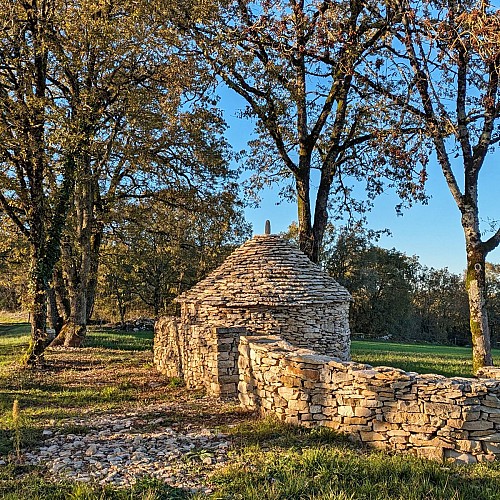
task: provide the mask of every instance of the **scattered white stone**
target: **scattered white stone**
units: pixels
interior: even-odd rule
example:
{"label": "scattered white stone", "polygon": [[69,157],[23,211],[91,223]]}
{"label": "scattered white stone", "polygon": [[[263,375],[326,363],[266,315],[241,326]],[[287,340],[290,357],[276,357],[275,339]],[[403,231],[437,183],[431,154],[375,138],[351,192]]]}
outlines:
{"label": "scattered white stone", "polygon": [[[80,482],[96,482],[103,485],[108,484],[121,487],[128,487],[145,475],[155,477],[175,487],[205,491],[203,484],[207,473],[226,464],[228,460],[227,452],[230,445],[226,435],[207,428],[196,428],[192,425],[187,425],[183,428],[175,428],[164,426],[168,421],[162,417],[155,417],[151,420],[144,420],[143,415],[166,412],[170,406],[166,403],[143,408],[138,412],[133,412],[67,419],[57,424],[62,425],[61,432],[44,433],[45,441],[37,450],[31,450],[25,454],[25,463],[46,466],[54,476],[65,478]],[[88,429],[85,434],[64,434],[64,425],[73,427],[78,425]],[[185,455],[190,452],[194,458],[186,461]],[[149,431],[144,431],[146,423]]]}
{"label": "scattered white stone", "polygon": [[91,456],[95,454],[97,450],[97,448],[95,444],[93,444],[89,446],[85,452],[85,453],[87,456]]}

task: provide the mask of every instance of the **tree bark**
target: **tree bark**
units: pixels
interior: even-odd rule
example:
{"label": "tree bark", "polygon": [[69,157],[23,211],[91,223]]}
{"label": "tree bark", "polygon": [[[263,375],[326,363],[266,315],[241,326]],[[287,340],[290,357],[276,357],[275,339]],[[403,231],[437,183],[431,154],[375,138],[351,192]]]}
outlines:
{"label": "tree bark", "polygon": [[93,195],[94,189],[93,182],[90,172],[90,163],[86,158],[81,162],[84,166],[80,181],[75,189],[73,214],[70,218],[74,223],[70,226],[73,234],[68,235],[68,240],[63,247],[62,267],[64,274],[69,297],[70,313],[59,334],[54,340],[52,345],[62,345],[70,347],[77,347],[81,346],[86,336],[87,328],[88,299],[87,293],[93,267],[91,262],[98,257],[92,253],[92,232],[94,219],[93,214]]}
{"label": "tree bark", "polygon": [[61,330],[63,322],[63,319],[59,313],[57,302],[56,291],[53,285],[47,289],[47,296],[48,318],[48,324],[55,332],[56,337]]}
{"label": "tree bark", "polygon": [[[67,321],[71,313],[70,303],[65,283],[62,274],[62,272],[59,267],[54,270],[53,277],[53,285],[55,292],[59,314],[61,315],[62,324]],[[59,327],[58,334],[60,331]]]}
{"label": "tree bark", "polygon": [[470,328],[472,337],[473,359],[473,372],[476,373],[478,369],[484,366],[491,366],[493,363],[491,351],[490,333],[489,329],[488,316],[486,305],[486,287],[485,264],[485,254],[479,249],[471,249],[469,248],[467,252],[467,261],[466,284],[469,302],[470,318]]}
{"label": "tree bark", "polygon": [[314,251],[314,236],[311,223],[311,209],[310,196],[309,173],[308,171],[304,171],[300,177],[296,177],[297,204],[298,214],[299,238],[299,248],[314,262]]}
{"label": "tree bark", "polygon": [[30,282],[31,289],[33,295],[31,309],[31,336],[29,345],[24,357],[24,363],[29,366],[34,367],[43,363],[43,354],[47,345],[46,323],[47,315],[47,307],[46,303],[47,297],[46,293],[47,287],[47,281],[44,275],[40,257],[38,254],[38,249],[33,248],[33,254],[31,263]]}
{"label": "tree bark", "polygon": [[87,301],[86,290],[81,283],[77,287],[72,286],[70,293],[70,308],[71,312],[70,316],[63,326],[59,334],[52,343],[52,345],[63,345],[66,347],[80,347],[82,344],[86,336],[87,320],[86,322],[87,308]]}

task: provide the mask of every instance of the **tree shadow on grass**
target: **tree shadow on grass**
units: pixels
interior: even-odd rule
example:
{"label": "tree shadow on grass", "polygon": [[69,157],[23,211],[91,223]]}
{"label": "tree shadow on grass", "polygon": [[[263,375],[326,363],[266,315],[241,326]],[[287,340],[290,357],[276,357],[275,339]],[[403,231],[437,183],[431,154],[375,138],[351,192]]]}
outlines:
{"label": "tree shadow on grass", "polygon": [[315,427],[310,429],[296,425],[284,423],[271,416],[264,418],[259,418],[254,414],[254,419],[246,421],[228,430],[236,445],[241,447],[248,446],[257,446],[266,449],[290,449],[305,448],[313,446],[331,445],[340,446],[348,448],[359,448],[347,435],[336,432],[326,427]]}
{"label": "tree shadow on grass", "polygon": [[30,323],[11,323],[13,324],[5,323],[0,323],[0,339],[17,338],[22,336],[26,336],[30,334]]}

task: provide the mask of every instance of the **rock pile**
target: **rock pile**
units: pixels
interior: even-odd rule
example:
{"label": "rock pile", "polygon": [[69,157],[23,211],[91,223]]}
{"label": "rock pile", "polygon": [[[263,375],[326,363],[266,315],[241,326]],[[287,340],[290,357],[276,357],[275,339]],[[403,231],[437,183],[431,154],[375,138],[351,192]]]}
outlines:
{"label": "rock pile", "polygon": [[[46,466],[54,476],[73,480],[126,487],[135,483],[141,476],[149,476],[163,480],[171,486],[193,490],[210,491],[204,486],[208,474],[227,462],[227,453],[230,445],[227,436],[212,429],[189,426],[183,429],[174,427],[162,415],[169,409],[167,405],[155,405],[154,409],[145,407],[139,412],[129,412],[122,414],[111,414],[91,418],[72,418],[61,422],[62,426],[57,428],[47,427],[43,434],[45,440],[39,448],[25,453],[25,463]],[[155,411],[153,419],[145,420],[142,416],[149,411]]]}
{"label": "rock pile", "polygon": [[307,349],[297,349],[277,336],[241,338],[239,362],[240,374],[239,390],[241,403],[248,409],[258,409],[263,413],[273,413],[284,421],[306,426],[323,425],[348,433],[356,439],[376,447],[410,452],[429,458],[448,459],[469,463],[494,459],[500,455],[500,380],[483,380],[460,378],[447,378],[437,375],[423,375],[387,367],[374,367],[319,355]]}

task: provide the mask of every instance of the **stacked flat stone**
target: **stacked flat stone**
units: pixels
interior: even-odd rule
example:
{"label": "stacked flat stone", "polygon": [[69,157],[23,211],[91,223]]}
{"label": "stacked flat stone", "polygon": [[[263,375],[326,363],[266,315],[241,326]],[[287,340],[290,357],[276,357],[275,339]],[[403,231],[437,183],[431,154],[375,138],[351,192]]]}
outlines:
{"label": "stacked flat stone", "polygon": [[213,306],[235,307],[262,306],[309,305],[313,303],[347,302],[351,300],[349,292],[332,278],[317,265],[313,263],[292,243],[278,235],[257,235],[240,247],[228,257],[224,263],[206,278],[176,299],[179,302],[198,302]]}
{"label": "stacked flat stone", "polygon": [[236,398],[237,388],[239,378],[237,365],[238,349],[240,335],[245,333],[245,329],[231,328],[222,328],[193,324],[184,325],[177,317],[161,317],[155,325],[154,362],[156,369],[168,377],[182,379],[189,389],[206,389],[208,394],[218,397],[227,398]]}
{"label": "stacked flat stone", "polygon": [[350,355],[349,308],[351,297],[348,291],[307,258],[296,245],[277,235],[259,235],[248,241],[227,258],[225,262],[204,280],[176,299],[181,305],[181,322],[185,325],[209,325],[213,327],[245,328],[250,335],[272,334],[280,335],[296,346],[314,349],[317,353],[332,355],[347,361]]}
{"label": "stacked flat stone", "polygon": [[445,459],[470,463],[493,460],[500,455],[500,379],[483,380],[462,378],[447,378],[437,375],[423,375],[387,367],[374,367],[320,355],[310,350],[297,348],[276,336],[262,337],[241,337],[240,342],[239,368],[240,372],[239,395],[243,407],[277,415],[284,421],[308,427],[322,425],[347,433],[356,439],[375,447],[413,453],[425,457],[441,460]]}
{"label": "stacked flat stone", "polygon": [[181,318],[161,318],[155,326],[155,365],[168,376],[181,376],[189,387],[206,387],[210,394],[236,397],[238,380],[237,361],[239,336],[243,334],[259,335],[278,334],[296,346],[311,348],[320,353],[332,355],[347,360],[350,354],[350,335],[348,317],[351,295],[318,266],[314,264],[292,243],[277,235],[259,235],[248,241],[227,258],[225,262],[205,279],[176,299],[181,305]]}

